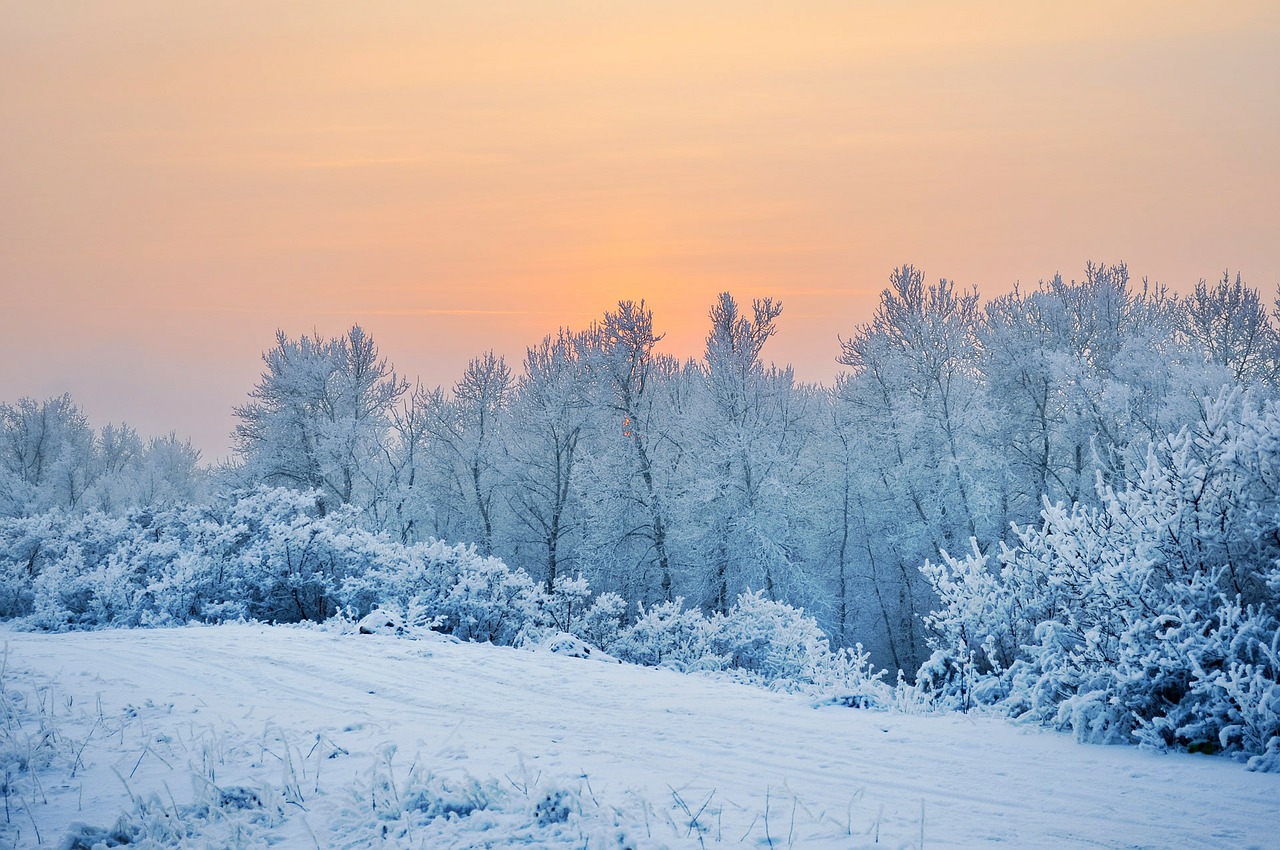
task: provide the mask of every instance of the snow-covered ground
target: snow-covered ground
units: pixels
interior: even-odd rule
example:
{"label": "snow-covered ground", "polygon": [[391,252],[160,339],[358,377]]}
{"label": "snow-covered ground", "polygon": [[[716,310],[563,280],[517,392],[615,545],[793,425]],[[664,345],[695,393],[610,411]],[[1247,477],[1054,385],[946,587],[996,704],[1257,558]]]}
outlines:
{"label": "snow-covered ground", "polygon": [[[88,847],[120,830],[136,845],[210,847],[692,847],[722,845],[766,847],[1280,848],[1280,776],[1250,773],[1228,759],[1079,745],[1066,736],[988,718],[906,715],[833,707],[724,680],[490,646],[255,625],[56,634],[5,633],[3,759],[10,765],[0,839],[22,847]],[[13,772],[25,757],[38,771]]]}

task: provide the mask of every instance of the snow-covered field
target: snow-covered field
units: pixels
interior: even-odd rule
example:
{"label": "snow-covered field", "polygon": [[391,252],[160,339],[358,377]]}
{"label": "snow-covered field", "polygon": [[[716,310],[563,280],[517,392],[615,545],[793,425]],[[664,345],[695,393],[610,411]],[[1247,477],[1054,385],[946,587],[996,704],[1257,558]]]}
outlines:
{"label": "snow-covered field", "polygon": [[77,848],[127,839],[137,846],[242,847],[695,847],[716,845],[765,847],[1280,848],[1280,775],[1250,773],[1228,759],[1076,744],[1068,737],[989,718],[905,715],[834,707],[723,680],[508,648],[256,625],[228,626],[57,634],[3,633],[7,648],[3,682],[5,801],[0,844]]}

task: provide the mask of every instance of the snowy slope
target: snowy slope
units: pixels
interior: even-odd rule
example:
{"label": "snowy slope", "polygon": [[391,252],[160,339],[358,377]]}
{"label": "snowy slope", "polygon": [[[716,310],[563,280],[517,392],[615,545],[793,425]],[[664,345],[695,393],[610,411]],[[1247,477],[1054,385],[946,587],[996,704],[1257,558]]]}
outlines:
{"label": "snowy slope", "polygon": [[812,701],[720,680],[505,648],[255,625],[58,634],[4,633],[8,665],[3,678],[9,745],[47,753],[34,778],[11,780],[0,841],[57,847],[75,821],[107,829],[126,813],[162,845],[310,847],[652,846],[895,847],[1021,847],[1280,848],[1280,776],[1249,773],[1227,759],[1079,745],[1064,736],[988,718],[912,716],[813,705]]}

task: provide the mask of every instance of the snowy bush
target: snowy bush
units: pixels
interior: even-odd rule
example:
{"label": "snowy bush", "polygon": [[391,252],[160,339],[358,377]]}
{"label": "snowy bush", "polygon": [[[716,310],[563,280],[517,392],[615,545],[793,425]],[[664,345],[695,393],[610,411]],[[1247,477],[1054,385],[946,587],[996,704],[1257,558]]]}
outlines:
{"label": "snowy bush", "polygon": [[999,694],[998,690],[983,684],[992,680],[980,677],[974,655],[971,651],[967,656],[958,656],[944,649],[936,649],[916,673],[914,689],[921,698],[927,700],[935,709],[967,711],[977,703],[997,701]]}
{"label": "snowy bush", "polygon": [[710,621],[697,609],[685,609],[683,598],[679,597],[672,601],[658,603],[646,608],[638,602],[639,615],[636,621],[622,633],[610,651],[623,660],[647,666],[665,666],[683,670],[716,670],[725,668],[728,659],[715,653],[712,646],[713,627]]}
{"label": "snowy bush", "polygon": [[512,570],[497,558],[485,558],[473,562],[459,574],[442,599],[441,614],[445,617],[443,629],[465,640],[511,645],[525,628],[538,621],[538,590],[532,579],[524,571]]}
{"label": "snowy bush", "polygon": [[[880,674],[871,674],[869,658],[862,650],[832,652],[827,637],[813,618],[800,609],[768,598],[761,592],[747,592],[740,595],[727,614],[708,617],[698,610],[684,608],[682,597],[646,608],[640,604],[637,621],[621,631],[608,651],[622,659],[647,666],[664,666],[686,671],[733,671],[748,680],[785,689],[814,689],[844,692],[869,691],[870,682],[878,680]],[[612,613],[616,608],[617,601],[604,597],[596,603]]]}
{"label": "snowy bush", "polygon": [[541,602],[537,586],[525,572],[511,568],[497,558],[479,556],[472,547],[435,541],[406,545],[383,541],[371,567],[347,577],[338,595],[342,604],[362,615],[377,606],[415,608],[435,622],[434,628],[463,639],[512,645],[523,632],[539,623]]}
{"label": "snowy bush", "polygon": [[90,513],[76,517],[53,517],[47,528],[49,533],[35,547],[35,554],[29,559],[31,608],[27,613],[35,627],[51,630],[90,627],[99,623],[120,621],[122,625],[137,625],[145,588],[148,540],[134,538],[128,520],[97,513]]}
{"label": "snowy bush", "polygon": [[260,490],[244,493],[207,507],[180,506],[159,511],[141,510],[117,517],[91,512],[71,517],[49,516],[38,527],[33,520],[8,521],[0,526],[0,551],[6,587],[0,596],[18,604],[12,614],[27,615],[30,626],[48,629],[82,628],[109,625],[131,626],[248,617],[284,622],[324,618],[334,611],[333,594],[341,578],[367,564],[373,535],[349,529],[350,517],[339,514],[321,516],[313,498],[288,490]]}
{"label": "snowy bush", "polygon": [[1040,527],[1017,529],[1016,545],[1002,546],[994,561],[977,550],[962,560],[948,556],[923,568],[941,601],[929,620],[937,653],[918,678],[933,683],[946,697],[988,695],[1007,711],[1072,730],[1080,740],[1100,743],[1139,742],[1149,746],[1252,756],[1257,770],[1272,764],[1263,758],[1280,732],[1280,437],[1280,404],[1257,405],[1239,394],[1225,394],[1207,408],[1201,422],[1150,448],[1141,464],[1131,464],[1126,478],[1109,486],[1100,481],[1098,507],[1045,504]]}
{"label": "snowy bush", "polygon": [[54,524],[61,524],[62,516],[52,513],[26,518],[0,520],[0,617],[9,618],[31,613],[34,602],[34,579],[39,574],[42,557],[47,541],[54,536]]}
{"label": "snowy bush", "polygon": [[556,578],[550,595],[543,595],[542,599],[544,614],[551,627],[561,632],[573,632],[576,623],[582,619],[588,607],[591,591],[589,584],[581,575],[574,578],[561,575]]}
{"label": "snowy bush", "polygon": [[714,619],[712,645],[730,667],[755,674],[766,682],[791,681],[813,681],[820,666],[830,658],[828,640],[813,618],[793,606],[766,598],[762,592],[748,592],[739,595],[733,607],[724,615]]}
{"label": "snowy bush", "polygon": [[813,684],[823,696],[822,703],[842,705],[846,707],[866,709],[887,709],[895,704],[894,689],[883,681],[888,671],[882,669],[877,670],[871,661],[871,654],[865,651],[860,643],[851,648],[842,648],[828,655],[824,663],[816,669]]}
{"label": "snowy bush", "polygon": [[209,505],[140,510],[118,517],[93,512],[0,521],[0,603],[29,627],[52,630],[114,626],[150,626],[247,618],[273,622],[320,621],[340,614],[351,626],[376,609],[385,622],[372,630],[402,635],[432,629],[465,640],[507,645],[532,644],[564,632],[604,653],[639,664],[700,671],[730,671],[744,679],[780,688],[862,692],[871,680],[848,653],[832,652],[816,621],[800,609],[753,591],[742,594],[725,614],[709,616],[679,600],[638,607],[634,623],[627,624],[627,602],[614,593],[593,594],[585,578],[560,576],[549,595],[524,572],[466,546],[434,541],[403,544],[362,528],[354,509],[325,510],[314,493],[262,488],[231,494]]}
{"label": "snowy bush", "polygon": [[361,528],[352,510],[322,512],[314,495],[282,489],[261,488],[234,495],[207,507],[180,506],[158,511],[136,511],[119,518],[91,512],[73,516],[51,515],[0,521],[0,602],[9,616],[23,617],[29,627],[54,630],[253,618],[274,622],[320,621],[349,606],[359,617],[378,605],[396,605],[463,639],[512,643],[522,630],[541,621],[543,606],[532,579],[498,560],[477,556],[472,548],[435,542],[401,545]]}
{"label": "snowy bush", "polygon": [[608,653],[619,640],[626,623],[627,604],[623,598],[615,593],[606,592],[597,596],[581,618],[573,623],[572,633]]}

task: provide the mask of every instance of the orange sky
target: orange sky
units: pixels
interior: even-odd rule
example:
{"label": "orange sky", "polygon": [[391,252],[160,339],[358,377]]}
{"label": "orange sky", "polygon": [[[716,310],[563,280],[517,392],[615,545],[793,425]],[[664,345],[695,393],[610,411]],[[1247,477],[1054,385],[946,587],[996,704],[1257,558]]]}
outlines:
{"label": "orange sky", "polygon": [[831,380],[838,340],[866,318],[892,267],[907,262],[991,294],[1059,272],[1079,277],[1087,260],[1128,261],[1131,271],[1182,289],[1231,267],[1270,296],[1280,279],[1280,2],[782,2],[323,0],[0,0],[0,401],[70,391],[97,425],[126,419],[145,433],[192,435],[210,460],[226,453],[232,406],[245,400],[275,329],[333,335],[360,321],[404,374],[448,385],[472,356],[492,347],[518,361],[525,346],[564,323],[582,327],[620,298],[648,298],[671,354],[698,353],[714,293],[780,297],[786,308],[768,357],[794,363],[802,379]]}

